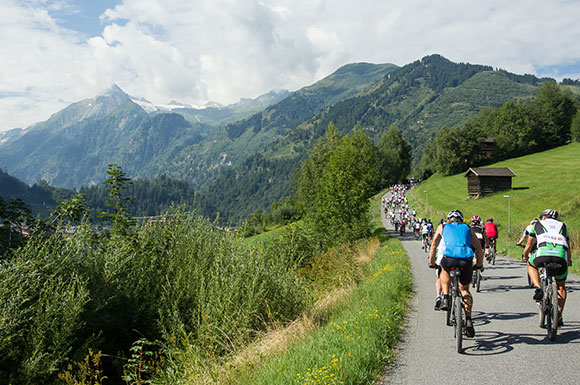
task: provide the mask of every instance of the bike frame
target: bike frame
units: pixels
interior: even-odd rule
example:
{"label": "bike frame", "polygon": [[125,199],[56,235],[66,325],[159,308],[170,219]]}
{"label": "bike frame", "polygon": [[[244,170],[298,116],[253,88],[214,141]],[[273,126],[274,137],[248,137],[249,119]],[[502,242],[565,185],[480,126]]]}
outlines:
{"label": "bike frame", "polygon": [[448,323],[454,326],[457,350],[458,354],[463,352],[462,341],[465,328],[465,324],[466,314],[463,299],[459,285],[459,278],[461,274],[461,270],[457,269],[454,266],[449,273],[452,280],[451,292],[452,298],[452,305],[447,312],[447,317]]}
{"label": "bike frame", "polygon": [[552,341],[556,340],[558,324],[558,315],[559,311],[558,304],[558,292],[557,287],[554,281],[554,277],[550,272],[550,270],[559,268],[560,265],[553,263],[549,263],[544,267],[538,268],[543,294],[543,300],[539,303],[540,311],[540,326],[542,327],[546,326],[548,338]]}

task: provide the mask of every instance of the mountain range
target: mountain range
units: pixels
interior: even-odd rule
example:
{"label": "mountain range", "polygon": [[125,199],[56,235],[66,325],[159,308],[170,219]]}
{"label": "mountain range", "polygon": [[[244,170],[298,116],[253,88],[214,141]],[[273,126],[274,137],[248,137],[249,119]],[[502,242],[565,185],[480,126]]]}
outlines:
{"label": "mountain range", "polygon": [[363,127],[376,142],[385,130],[395,124],[412,147],[414,158],[418,159],[423,148],[441,127],[460,125],[486,107],[498,107],[509,101],[533,99],[537,85],[544,80],[531,75],[516,75],[487,66],[452,62],[438,55],[431,55],[402,67],[391,64],[354,63],[345,66],[318,82],[294,92],[275,91],[253,100],[243,100],[235,105],[224,107],[215,104],[201,107],[187,106],[174,102],[164,106],[156,106],[142,99],[131,97],[115,85],[103,95],[76,103],[56,113],[48,120],[25,129],[13,130],[0,134],[0,165],[13,175],[30,184],[43,180],[53,185],[71,188],[100,183],[106,178],[106,168],[109,163],[118,163],[130,177],[151,177],[163,174],[188,182],[197,191],[208,216],[220,211],[222,218],[236,220],[248,215],[257,208],[267,208],[273,201],[292,194],[291,173],[307,157],[307,151],[332,121],[344,135],[357,127]]}

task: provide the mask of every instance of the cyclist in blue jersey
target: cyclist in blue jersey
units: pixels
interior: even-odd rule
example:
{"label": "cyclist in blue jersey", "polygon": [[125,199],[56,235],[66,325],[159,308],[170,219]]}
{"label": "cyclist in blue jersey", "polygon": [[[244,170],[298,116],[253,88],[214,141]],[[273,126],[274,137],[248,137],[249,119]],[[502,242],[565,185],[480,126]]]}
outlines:
{"label": "cyclist in blue jersey", "polygon": [[[465,307],[466,319],[466,327],[465,331],[467,337],[473,337],[475,333],[471,316],[471,311],[473,303],[473,298],[470,293],[469,289],[473,274],[473,268],[481,268],[483,261],[483,253],[480,242],[471,228],[463,222],[463,214],[458,210],[451,210],[447,216],[447,223],[441,224],[437,229],[433,241],[429,257],[429,266],[434,269],[436,266],[437,249],[442,241],[444,243],[443,256],[440,263],[442,270],[440,276],[443,297],[440,310],[448,310],[450,306],[450,272],[452,268],[461,269],[460,284],[460,288]],[[473,264],[473,256],[477,257],[475,267]]]}

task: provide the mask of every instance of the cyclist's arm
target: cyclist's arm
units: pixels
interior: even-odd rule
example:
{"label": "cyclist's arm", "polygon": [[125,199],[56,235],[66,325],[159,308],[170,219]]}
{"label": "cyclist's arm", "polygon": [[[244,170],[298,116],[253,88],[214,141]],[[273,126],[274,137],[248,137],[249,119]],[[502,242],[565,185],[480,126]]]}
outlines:
{"label": "cyclist's arm", "polygon": [[478,266],[482,266],[483,262],[483,252],[481,246],[481,244],[475,233],[472,228],[471,233],[471,245],[475,252],[476,258],[476,265]]}
{"label": "cyclist's arm", "polygon": [[526,245],[524,251],[523,258],[526,262],[528,260],[530,253],[533,247],[536,243],[536,238],[534,234],[530,234]]}
{"label": "cyclist's arm", "polygon": [[433,238],[429,256],[429,263],[431,266],[435,265],[436,256],[437,248],[442,238],[442,232],[443,226],[439,225]]}
{"label": "cyclist's arm", "polygon": [[524,230],[520,239],[517,243],[517,245],[521,245],[524,241],[527,235],[527,232]]}

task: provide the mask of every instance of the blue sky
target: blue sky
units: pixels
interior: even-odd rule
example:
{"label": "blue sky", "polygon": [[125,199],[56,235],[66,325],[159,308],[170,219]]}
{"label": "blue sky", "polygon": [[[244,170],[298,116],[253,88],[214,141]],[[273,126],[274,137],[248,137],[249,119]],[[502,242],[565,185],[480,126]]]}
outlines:
{"label": "blue sky", "polygon": [[488,65],[519,74],[580,79],[580,0],[485,0],[407,0],[291,0],[0,0],[0,131],[29,125],[46,119],[53,113],[76,101],[96,96],[115,83],[128,93],[161,104],[172,100],[192,104],[205,104],[208,100],[230,105],[243,97],[254,98],[273,89],[295,90],[313,83],[346,64],[355,62],[392,63],[402,66],[436,52],[453,61]]}
{"label": "blue sky", "polygon": [[85,34],[88,36],[99,36],[103,30],[103,23],[99,18],[107,9],[114,8],[121,0],[79,0],[69,3],[63,8],[49,10],[49,14],[53,16],[59,25]]}

